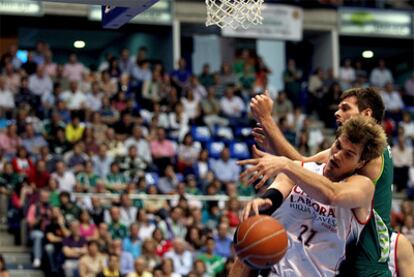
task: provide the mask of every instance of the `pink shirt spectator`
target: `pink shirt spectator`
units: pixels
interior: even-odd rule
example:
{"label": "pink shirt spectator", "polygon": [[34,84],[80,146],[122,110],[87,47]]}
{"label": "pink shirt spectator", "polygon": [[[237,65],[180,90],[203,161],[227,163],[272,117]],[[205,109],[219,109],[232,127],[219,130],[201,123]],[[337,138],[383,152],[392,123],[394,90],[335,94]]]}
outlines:
{"label": "pink shirt spectator", "polygon": [[70,63],[66,64],[65,64],[63,73],[65,77],[69,79],[69,81],[81,81],[84,69],[84,67],[81,63],[77,63],[73,64]]}
{"label": "pink shirt spectator", "polygon": [[94,236],[96,231],[96,227],[95,224],[90,224],[86,226],[87,225],[81,224],[80,225],[79,229],[80,233],[80,236],[86,239],[86,240]]}
{"label": "pink shirt spectator", "polygon": [[171,142],[171,141],[164,139],[166,140],[158,141],[160,140],[155,140],[150,142],[150,146],[152,155],[154,158],[173,157],[175,154],[174,148],[172,143]]}
{"label": "pink shirt spectator", "polygon": [[21,139],[18,137],[10,137],[5,133],[0,133],[0,149],[1,149],[7,154],[12,154],[16,153],[17,145],[18,147],[21,143]]}
{"label": "pink shirt spectator", "polygon": [[49,63],[44,65],[45,69],[45,73],[49,76],[52,77],[56,76],[57,70],[57,64],[55,63]]}

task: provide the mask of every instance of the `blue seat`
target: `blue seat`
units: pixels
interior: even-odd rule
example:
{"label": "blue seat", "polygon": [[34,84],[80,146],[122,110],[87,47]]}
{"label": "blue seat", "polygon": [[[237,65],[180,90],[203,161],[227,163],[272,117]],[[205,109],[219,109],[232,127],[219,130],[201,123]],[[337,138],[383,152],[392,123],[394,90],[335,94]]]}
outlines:
{"label": "blue seat", "polygon": [[238,127],[235,132],[236,136],[239,137],[243,138],[250,137],[252,134],[252,128],[250,127]]}
{"label": "blue seat", "polygon": [[193,126],[191,129],[191,134],[193,138],[193,140],[201,142],[207,142],[211,140],[211,133],[208,127],[206,126]]}
{"label": "blue seat", "polygon": [[209,142],[207,145],[207,149],[209,153],[209,157],[214,158],[216,159],[220,157],[221,153],[225,146],[225,145],[223,142],[219,141],[215,141],[213,142]]}
{"label": "blue seat", "polygon": [[218,126],[219,127],[215,128],[215,132],[214,134],[217,140],[221,140],[227,142],[229,142],[233,140],[234,138],[233,132],[231,128],[230,127]]}
{"label": "blue seat", "polygon": [[249,148],[247,144],[243,142],[233,142],[235,143],[231,143],[229,148],[231,157],[237,159],[247,159],[250,157],[250,153]]}

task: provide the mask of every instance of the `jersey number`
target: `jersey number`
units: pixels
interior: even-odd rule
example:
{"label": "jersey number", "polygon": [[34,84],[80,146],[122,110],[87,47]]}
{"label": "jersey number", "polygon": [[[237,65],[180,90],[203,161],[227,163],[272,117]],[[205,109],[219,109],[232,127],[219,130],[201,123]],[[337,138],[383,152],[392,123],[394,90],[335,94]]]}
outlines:
{"label": "jersey number", "polygon": [[306,225],[301,225],[301,231],[299,237],[298,235],[298,240],[302,242],[304,238],[305,232],[306,234],[308,230],[310,231],[308,232],[310,233],[304,243],[306,247],[307,246],[310,246],[310,242],[314,237],[316,234],[318,232],[312,229],[308,229],[310,228]]}

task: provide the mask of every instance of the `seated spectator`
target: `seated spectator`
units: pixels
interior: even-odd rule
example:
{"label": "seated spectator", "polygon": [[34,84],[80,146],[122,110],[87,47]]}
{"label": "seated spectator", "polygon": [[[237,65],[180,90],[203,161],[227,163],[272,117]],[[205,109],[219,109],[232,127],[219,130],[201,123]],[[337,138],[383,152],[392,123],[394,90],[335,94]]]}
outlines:
{"label": "seated spectator", "polygon": [[13,168],[16,173],[22,174],[28,176],[32,173],[31,172],[35,170],[35,168],[31,158],[30,159],[29,154],[24,146],[19,146],[17,149],[17,154],[15,158],[13,158],[12,162]]}
{"label": "seated spectator", "polygon": [[[188,115],[185,111],[182,102],[177,102],[173,107],[173,111],[169,113],[169,126],[171,130],[170,132],[170,136],[177,138],[180,142],[182,140],[184,136],[189,130],[189,119]],[[162,127],[159,123],[157,126]]]}
{"label": "seated spectator", "polygon": [[106,216],[105,215],[105,220],[108,225],[108,229],[113,239],[123,239],[127,236],[128,232],[128,231],[127,227],[123,224],[121,222],[121,215],[119,207],[113,205],[110,209],[109,213],[110,217]]}
{"label": "seated spectator", "polygon": [[204,123],[208,126],[211,131],[213,131],[215,126],[215,125],[226,126],[229,124],[228,120],[224,118],[219,116],[220,110],[220,103],[216,98],[216,92],[213,87],[209,87],[207,91],[207,97],[201,99],[201,101],[200,105],[203,116]]}
{"label": "seated spectator", "polygon": [[[149,199],[144,202],[144,206],[143,208],[150,214],[155,214],[164,217],[166,216],[166,211],[169,207],[167,201],[162,199]],[[156,186],[154,185],[150,185],[147,189],[147,194],[151,195],[155,195],[159,194],[159,192]]]}
{"label": "seated spectator", "polygon": [[141,256],[142,241],[139,238],[139,232],[140,226],[136,223],[132,223],[129,227],[129,236],[124,239],[122,243],[122,247],[124,251],[129,253],[133,256],[134,260]]}
{"label": "seated spectator", "polygon": [[402,127],[404,131],[404,136],[405,138],[414,139],[414,123],[411,118],[411,116],[409,112],[403,112],[402,115],[402,121],[399,123],[399,127]]}
{"label": "seated spectator", "polygon": [[181,98],[180,102],[182,103],[185,116],[193,123],[197,122],[197,119],[200,115],[200,110],[199,105],[201,98],[197,98],[194,94],[193,90],[189,89],[186,89],[185,92],[184,96]]}
{"label": "seated spectator", "polygon": [[163,194],[173,194],[178,184],[178,180],[176,174],[172,165],[167,165],[167,166],[164,171],[164,176],[159,179],[158,183],[158,187],[159,191]]}
{"label": "seated spectator", "polygon": [[79,172],[76,176],[77,181],[85,188],[88,190],[90,190],[95,187],[97,182],[99,178],[99,176],[95,173],[92,161],[85,161],[84,171]]}
{"label": "seated spectator", "polygon": [[386,113],[386,117],[387,116],[394,120],[399,121],[401,120],[401,111],[404,107],[404,104],[400,95],[397,91],[395,91],[392,83],[388,82],[384,84],[384,90],[380,92],[384,103]]}
{"label": "seated spectator", "polygon": [[104,95],[102,98],[102,105],[100,111],[99,111],[101,116],[102,122],[109,125],[114,124],[119,118],[119,114],[117,110],[111,105],[110,99],[108,96]]}
{"label": "seated spectator", "polygon": [[205,87],[203,88],[207,88],[213,85],[214,83],[214,77],[213,75],[210,71],[210,65],[207,63],[203,65],[201,73],[198,77],[198,79],[201,85]]}
{"label": "seated spectator", "polygon": [[40,97],[32,93],[32,92],[29,88],[29,84],[28,79],[27,77],[23,77],[22,79],[21,77],[21,84],[18,92],[15,96],[15,103],[16,107],[21,107],[19,106],[27,105],[31,107],[40,107]]}
{"label": "seated spectator", "polygon": [[77,56],[75,53],[71,53],[73,54],[70,54],[68,63],[65,64],[63,70],[63,76],[67,78],[70,81],[81,81],[84,70],[84,66],[80,63],[78,61]]}
{"label": "seated spectator", "polygon": [[407,101],[405,101],[409,106],[413,106],[414,104],[414,71],[411,76],[411,78],[408,78],[405,82],[404,86],[405,90],[405,96]]}
{"label": "seated spectator", "polygon": [[134,126],[134,122],[132,120],[132,116],[130,113],[126,112],[121,115],[121,120],[115,123],[113,127],[115,132],[118,136],[121,136],[124,140],[128,137],[132,135],[133,130]]}
{"label": "seated spectator", "polygon": [[83,142],[77,142],[73,147],[73,151],[68,151],[63,157],[63,159],[66,165],[76,173],[80,171],[80,169],[84,167],[83,166],[89,159],[88,154],[84,153],[85,145]]}
{"label": "seated spectator", "polygon": [[33,94],[40,97],[45,94],[51,93],[53,88],[53,84],[52,81],[49,76],[45,73],[45,69],[43,65],[39,65],[38,67],[37,65],[36,73],[31,75],[30,76],[28,81],[29,81],[28,87]]}
{"label": "seated spectator", "polygon": [[79,216],[80,228],[79,232],[81,237],[88,241],[97,239],[98,237],[98,231],[96,226],[92,220],[88,211],[89,210],[83,210],[81,211]]}
{"label": "seated spectator", "polygon": [[110,254],[108,258],[108,263],[106,267],[98,274],[95,276],[100,277],[117,277],[122,276],[120,269],[120,257],[116,254]]}
{"label": "seated spectator", "polygon": [[17,151],[17,147],[21,144],[21,140],[17,133],[17,125],[12,123],[7,126],[6,132],[2,133],[0,133],[0,148],[6,156],[7,155],[11,156],[14,155]]}
{"label": "seated spectator", "polygon": [[128,149],[128,155],[124,157],[117,157],[115,160],[119,165],[120,168],[127,177],[132,180],[136,177],[139,177],[144,175],[148,165],[147,164],[141,156],[137,149],[135,145],[131,145]]}
{"label": "seated spectator", "polygon": [[193,169],[192,169],[195,162],[196,162],[199,155],[200,149],[194,144],[192,136],[188,132],[185,136],[182,143],[178,147],[177,154],[178,158],[177,165],[178,170],[186,175],[192,173],[193,173]]}
{"label": "seated spectator", "polygon": [[43,239],[45,234],[46,226],[50,223],[51,215],[50,207],[49,202],[49,192],[45,190],[40,190],[39,202],[30,205],[27,214],[27,222],[29,227],[30,233],[30,238],[33,242],[33,249],[32,247],[33,255],[33,267],[37,268],[41,266],[42,257],[43,251]]}
{"label": "seated spectator", "polygon": [[245,110],[245,105],[243,101],[239,96],[235,96],[234,93],[234,86],[230,85],[226,87],[225,96],[221,98],[220,103],[221,111],[225,117],[229,119],[234,121],[234,119],[239,118],[243,115],[242,114]]}
{"label": "seated spectator", "polygon": [[[378,63],[379,66],[373,69],[370,75],[370,82],[372,86],[379,88],[383,88],[388,83],[393,83],[393,77],[391,71],[386,67],[384,59],[380,59]],[[383,104],[386,104],[385,100]]]}
{"label": "seated spectator", "polygon": [[37,135],[34,130],[33,126],[31,124],[27,124],[25,130],[24,136],[22,141],[22,145],[31,153],[29,154],[34,154],[36,155],[40,153],[40,148],[44,146],[47,146],[47,142],[45,140],[41,135]]}
{"label": "seated spectator", "polygon": [[202,231],[200,228],[193,226],[192,226],[187,229],[187,232],[185,240],[191,247],[193,252],[199,251],[205,244],[205,239],[202,235]]}
{"label": "seated spectator", "polygon": [[43,122],[43,135],[48,141],[52,140],[52,141],[56,138],[58,130],[65,129],[65,124],[62,120],[59,113],[56,110],[52,111],[49,119],[45,119]]}
{"label": "seated spectator", "polygon": [[7,62],[4,66],[4,75],[3,82],[4,80],[5,89],[10,91],[13,95],[17,93],[20,84],[21,78],[21,74],[14,69],[13,66],[12,62]]}
{"label": "seated spectator", "polygon": [[128,105],[128,100],[125,92],[121,91],[119,91],[119,92],[115,94],[111,102],[112,102],[112,106],[120,113],[123,114],[127,113],[130,114],[128,110],[127,111]]}
{"label": "seated spectator", "polygon": [[215,276],[219,273],[224,270],[225,260],[226,259],[222,257],[215,254],[215,241],[212,237],[208,237],[206,241],[206,247],[203,253],[198,256],[198,259],[205,263],[209,276]]}
{"label": "seated spectator", "polygon": [[63,161],[58,161],[56,164],[56,170],[53,174],[52,172],[51,178],[55,179],[58,183],[59,187],[59,191],[63,191],[72,192],[74,187],[76,183],[76,179],[74,174],[70,171],[67,170],[65,165]]}
{"label": "seated spectator", "polygon": [[37,188],[43,188],[48,186],[50,177],[50,174],[47,169],[45,161],[41,160],[38,160],[36,164],[36,165],[35,169],[29,172],[28,176],[27,176],[30,183],[30,184],[34,184]]}
{"label": "seated spectator", "polygon": [[63,92],[60,97],[60,100],[63,100],[67,106],[68,109],[72,111],[83,110],[87,108],[87,95],[79,89],[79,83],[76,81],[71,81],[70,84],[70,89],[66,91]]}
{"label": "seated spectator", "polygon": [[123,191],[126,187],[128,180],[127,176],[124,174],[120,172],[119,166],[117,162],[112,162],[110,167],[110,171],[106,176],[105,180],[107,189],[114,192],[119,192]]}
{"label": "seated spectator", "polygon": [[63,248],[63,253],[65,260],[63,266],[64,272],[66,277],[71,277],[75,276],[75,272],[79,269],[79,260],[83,255],[87,254],[87,250],[86,245],[87,244],[86,240],[81,237],[79,231],[80,233],[79,223],[77,220],[73,220],[70,224],[70,236],[66,237],[62,242]]}
{"label": "seated spectator", "polygon": [[111,164],[113,163],[113,159],[108,153],[108,147],[106,144],[102,144],[99,146],[99,150],[98,154],[93,156],[92,159],[94,167],[94,172],[101,178],[105,178],[110,172]]}
{"label": "seated spectator", "polygon": [[54,274],[59,274],[60,263],[59,259],[59,254],[62,250],[62,243],[64,238],[70,235],[70,231],[66,227],[64,218],[59,208],[54,206],[51,210],[51,221],[47,226],[45,230],[46,237],[45,252],[46,252],[51,273]]}
{"label": "seated spectator", "polygon": [[210,169],[210,165],[208,161],[209,161],[208,150],[206,149],[204,149],[200,151],[199,154],[197,161],[193,164],[193,171],[198,180],[205,180],[207,177],[209,170],[211,173]]}
{"label": "seated spectator", "polygon": [[173,146],[172,142],[166,138],[165,130],[162,128],[158,128],[157,131],[157,138],[151,141],[150,144],[151,151],[154,163],[157,165],[158,169],[162,172],[165,168],[166,166],[172,162],[172,160],[176,153]]}
{"label": "seated spectator", "polygon": [[221,158],[217,160],[211,160],[211,168],[217,179],[222,182],[234,182],[238,181],[240,172],[240,166],[238,166],[235,160],[230,158],[230,152],[228,148],[224,148],[221,153]]}
{"label": "seated spectator", "polygon": [[188,85],[190,77],[191,77],[191,71],[187,69],[186,61],[183,57],[178,60],[178,69],[174,70],[170,75],[172,80],[174,84],[180,88],[180,90],[182,90]]}
{"label": "seated spectator", "polygon": [[7,88],[6,89],[4,77],[0,75],[0,116],[9,118],[13,115],[11,115],[12,109],[16,108],[15,107],[15,104],[13,92]]}
{"label": "seated spectator", "polygon": [[404,225],[402,226],[401,233],[404,234],[411,243],[413,246],[414,244],[414,219],[413,215],[407,215],[404,220]]}
{"label": "seated spectator", "polygon": [[56,133],[56,137],[49,140],[49,146],[53,154],[55,154],[60,157],[63,157],[63,154],[70,150],[72,146],[71,145],[66,139],[65,133],[65,129],[58,129]]}
{"label": "seated spectator", "polygon": [[94,81],[91,86],[91,92],[86,94],[86,98],[85,102],[86,104],[86,108],[91,111],[96,112],[100,110],[102,106],[102,101],[101,101],[103,94],[99,83],[100,82]]}
{"label": "seated spectator", "polygon": [[128,150],[133,144],[135,146],[139,154],[139,155],[148,165],[152,163],[152,159],[151,155],[150,146],[148,142],[144,137],[143,135],[142,128],[139,126],[134,126],[133,131],[133,135],[130,137],[125,141],[125,146]]}
{"label": "seated spectator", "polygon": [[120,197],[120,212],[121,220],[120,218],[121,223],[125,225],[125,226],[129,226],[133,223],[134,223],[137,217],[137,213],[138,211],[137,207],[136,207],[132,205],[132,201],[127,193],[122,193]]}
{"label": "seated spectator", "polygon": [[168,252],[165,254],[165,258],[169,258],[172,259],[174,267],[174,272],[181,275],[185,276],[186,275],[191,271],[193,262],[193,258],[191,252],[185,249],[185,242],[184,240],[180,238],[176,238],[173,242],[173,249]]}
{"label": "seated spectator", "polygon": [[240,202],[238,201],[237,196],[231,196],[228,201],[227,204],[227,211],[225,211],[225,215],[226,215],[228,219],[229,225],[232,228],[236,228],[240,223],[239,215],[240,209]]}
{"label": "seated spectator", "polygon": [[[163,233],[160,228],[155,228],[155,226],[154,225],[154,230],[152,233],[152,237],[156,244],[156,253],[159,257],[163,257],[165,253],[167,253],[173,246],[171,240],[166,240],[164,237]],[[148,237],[144,239],[144,240],[151,237],[151,236]]]}
{"label": "seated spectator", "polygon": [[118,256],[119,257],[119,261],[120,273],[123,275],[133,272],[134,268],[133,267],[133,257],[131,253],[125,251],[122,247],[122,241],[117,239],[116,239],[112,241],[110,248],[110,254],[114,254]]}
{"label": "seated spectator", "polygon": [[351,59],[345,59],[343,67],[340,68],[339,77],[340,83],[341,81],[341,86],[342,90],[346,90],[350,88],[351,88],[352,84],[355,80],[356,78],[356,74],[354,68],[353,68],[351,63],[352,63]]}
{"label": "seated spectator", "polygon": [[110,97],[114,95],[115,94],[117,89],[116,85],[112,80],[109,71],[105,70],[101,72],[101,79],[100,86],[104,94],[110,96]]}
{"label": "seated spectator", "polygon": [[104,266],[106,263],[106,257],[99,252],[99,246],[98,242],[94,240],[87,241],[87,254],[86,254],[80,258],[79,265],[79,273],[80,277],[94,277],[98,274],[104,270]]}
{"label": "seated spectator", "polygon": [[176,238],[179,238],[184,239],[187,231],[184,222],[185,218],[184,217],[183,209],[177,206],[172,208],[170,213],[170,217],[167,218],[159,223],[158,226],[162,231],[165,238],[172,240]]}
{"label": "seated spectator", "polygon": [[101,222],[98,227],[98,237],[97,241],[99,245],[100,252],[103,253],[108,253],[109,251],[109,246],[111,245],[112,241],[111,233],[109,233],[107,224],[103,222]]}
{"label": "seated spectator", "polygon": [[75,219],[78,219],[80,215],[81,211],[77,204],[70,199],[70,193],[67,191],[62,191],[59,196],[60,208],[64,216],[66,221],[69,222]]}
{"label": "seated spectator", "polygon": [[216,237],[215,235],[214,239],[216,243],[215,248],[215,254],[222,257],[226,258],[230,258],[232,256],[232,252],[231,250],[233,241],[232,240],[228,235],[228,231],[229,225],[226,223],[220,223],[218,227],[218,231]]}
{"label": "seated spectator", "polygon": [[286,94],[284,91],[280,91],[273,106],[272,114],[274,118],[278,120],[283,117],[286,117],[292,114],[293,114],[293,106],[292,102],[288,99]]}
{"label": "seated spectator", "polygon": [[403,135],[399,135],[397,144],[392,147],[392,153],[394,168],[394,184],[396,185],[397,193],[403,190],[407,187],[409,167],[413,164],[413,149],[411,146],[407,146]]}
{"label": "seated spectator", "polygon": [[142,257],[145,259],[149,269],[150,270],[152,271],[155,267],[155,266],[159,264],[161,260],[159,256],[157,255],[157,251],[156,246],[157,248],[156,242],[151,238],[147,238],[149,239],[144,240],[142,247]]}
{"label": "seated spectator", "polygon": [[139,257],[135,259],[134,263],[134,267],[135,271],[128,274],[126,277],[151,277],[153,276],[151,272],[150,274],[150,271],[147,271],[147,265],[146,261],[143,257]]}
{"label": "seated spectator", "polygon": [[72,118],[70,123],[66,125],[65,131],[65,135],[68,142],[73,144],[77,142],[82,138],[85,128],[84,124],[80,123],[80,118],[76,115],[72,115]]}
{"label": "seated spectator", "polygon": [[152,220],[150,220],[148,215],[145,209],[140,209],[137,214],[137,221],[139,225],[139,239],[142,241],[153,236],[155,240],[155,238],[153,234],[156,228],[156,226]]}

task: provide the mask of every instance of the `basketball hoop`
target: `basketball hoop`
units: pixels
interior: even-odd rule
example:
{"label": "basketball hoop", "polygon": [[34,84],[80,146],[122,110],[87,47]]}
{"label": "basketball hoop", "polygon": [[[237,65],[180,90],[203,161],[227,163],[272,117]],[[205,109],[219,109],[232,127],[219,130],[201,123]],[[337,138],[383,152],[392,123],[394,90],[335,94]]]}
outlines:
{"label": "basketball hoop", "polygon": [[263,19],[261,15],[261,12],[264,0],[205,0],[207,8],[207,15],[206,26],[216,25],[220,27],[220,28],[229,27],[233,29],[242,28],[246,29],[250,26],[254,25],[261,24]]}

